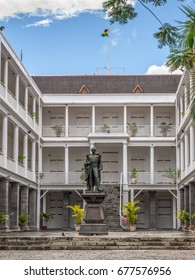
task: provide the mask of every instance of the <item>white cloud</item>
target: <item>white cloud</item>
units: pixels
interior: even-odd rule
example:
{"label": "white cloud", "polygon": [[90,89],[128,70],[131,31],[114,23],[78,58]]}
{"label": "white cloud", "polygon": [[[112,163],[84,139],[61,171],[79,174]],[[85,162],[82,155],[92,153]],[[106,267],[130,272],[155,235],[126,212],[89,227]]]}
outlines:
{"label": "white cloud", "polygon": [[147,74],[172,74],[170,73],[175,74],[182,74],[182,71],[181,70],[177,70],[173,72],[170,72],[170,69],[164,65],[159,66],[155,65],[153,65],[149,67],[146,73]]}
{"label": "white cloud", "polygon": [[49,24],[53,22],[53,21],[49,19],[45,19],[40,21],[39,21],[32,24],[27,25],[24,27],[38,27],[36,26],[48,27],[51,25]]}
{"label": "white cloud", "polygon": [[21,15],[21,14],[35,16],[39,16],[46,17],[51,16],[56,19],[63,19],[72,17],[76,16],[80,13],[97,11],[102,9],[102,2],[105,0],[0,0],[0,20],[5,20],[9,18],[15,18]]}

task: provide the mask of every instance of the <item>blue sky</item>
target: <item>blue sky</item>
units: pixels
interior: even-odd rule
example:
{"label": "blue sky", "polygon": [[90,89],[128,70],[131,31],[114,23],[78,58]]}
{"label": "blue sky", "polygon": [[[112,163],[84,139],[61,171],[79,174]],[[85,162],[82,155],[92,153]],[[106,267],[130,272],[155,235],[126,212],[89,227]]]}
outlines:
{"label": "blue sky", "polygon": [[[111,73],[116,74],[142,74],[163,71],[163,65],[169,52],[169,48],[158,49],[157,42],[153,37],[153,33],[158,30],[159,24],[153,16],[145,9],[140,4],[135,2],[136,8],[138,12],[138,17],[134,20],[123,26],[116,24],[109,26],[109,22],[104,13],[100,10],[101,6],[102,0],[46,0],[0,0],[0,24],[5,26],[3,33],[19,57],[22,48],[23,56],[23,63],[31,75],[93,74],[97,72],[102,75],[106,73],[105,67],[107,66],[107,47],[108,39],[101,37],[101,34],[106,27],[110,27],[110,59]],[[174,23],[177,20],[185,20],[183,13],[178,9],[179,3],[177,0],[168,0],[168,4],[163,7],[157,8],[150,6],[157,16],[164,22]],[[186,0],[182,4],[194,6],[194,0]]]}

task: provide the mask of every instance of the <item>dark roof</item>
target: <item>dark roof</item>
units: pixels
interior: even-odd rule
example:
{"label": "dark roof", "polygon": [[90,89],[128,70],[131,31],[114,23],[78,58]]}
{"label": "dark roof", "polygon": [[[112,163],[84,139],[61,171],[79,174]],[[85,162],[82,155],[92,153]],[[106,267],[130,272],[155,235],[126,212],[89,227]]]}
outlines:
{"label": "dark roof", "polygon": [[139,85],[144,93],[175,93],[177,89],[179,82],[181,78],[181,75],[174,75],[172,74],[166,75],[161,75],[92,75],[58,76],[34,76],[32,77],[43,94],[78,94],[83,85],[84,85],[89,89],[90,93],[85,94],[108,93],[132,93],[136,86]]}

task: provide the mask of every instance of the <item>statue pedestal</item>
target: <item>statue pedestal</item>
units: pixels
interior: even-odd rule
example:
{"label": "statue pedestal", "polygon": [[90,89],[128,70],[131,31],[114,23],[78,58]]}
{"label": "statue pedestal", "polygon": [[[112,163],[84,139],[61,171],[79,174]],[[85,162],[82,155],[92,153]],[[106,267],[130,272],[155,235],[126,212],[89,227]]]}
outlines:
{"label": "statue pedestal", "polygon": [[86,223],[82,224],[81,225],[81,229],[80,227],[79,235],[103,235],[108,234],[108,229],[107,224],[104,223],[105,219],[103,208],[101,204],[105,198],[106,197],[105,193],[86,191],[86,193],[81,195],[83,199],[84,199],[86,203],[84,211],[83,221]]}

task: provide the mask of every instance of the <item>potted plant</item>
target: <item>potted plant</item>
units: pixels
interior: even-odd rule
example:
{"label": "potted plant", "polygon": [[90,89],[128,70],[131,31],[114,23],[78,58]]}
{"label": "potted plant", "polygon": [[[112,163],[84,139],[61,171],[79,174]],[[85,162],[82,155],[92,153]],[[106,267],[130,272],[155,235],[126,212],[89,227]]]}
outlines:
{"label": "potted plant", "polygon": [[100,130],[102,131],[100,132],[106,133],[110,133],[110,126],[106,123],[104,123]]}
{"label": "potted plant", "polygon": [[130,123],[127,123],[129,130],[131,133],[131,137],[135,137],[138,130],[138,127],[136,123],[134,122]]}
{"label": "potted plant", "polygon": [[23,165],[23,160],[24,162],[25,156],[21,153],[19,153],[18,156],[18,162]]}
{"label": "potted plant", "polygon": [[160,130],[160,133],[164,136],[162,137],[167,137],[167,133],[170,132],[173,127],[172,128],[172,123],[168,123],[168,125],[166,122],[162,122],[160,125],[161,132]]}
{"label": "potted plant", "polygon": [[43,221],[42,229],[45,230],[47,230],[47,226],[48,222],[52,221],[53,217],[53,215],[52,214],[48,214],[44,212],[41,212],[41,217]]}
{"label": "potted plant", "polygon": [[51,128],[54,129],[55,132],[57,137],[60,137],[63,131],[63,130],[62,126],[55,125],[55,126]]}
{"label": "potted plant", "polygon": [[131,231],[135,231],[136,229],[136,224],[138,217],[138,212],[140,208],[140,207],[136,205],[139,204],[139,201],[130,201],[126,203],[123,206],[123,211],[126,216],[128,223],[130,232]]}
{"label": "potted plant", "polygon": [[30,114],[33,119],[34,117],[37,123],[38,121],[38,112],[31,112]]}
{"label": "potted plant", "polygon": [[130,176],[131,182],[132,184],[136,184],[137,182],[137,172],[138,172],[137,168],[134,167],[131,171],[131,175]]}
{"label": "potted plant", "polygon": [[2,224],[3,226],[9,219],[9,215],[7,215],[3,212],[0,212],[0,228]]}
{"label": "potted plant", "polygon": [[193,232],[195,231],[195,223],[194,225],[195,219],[195,214],[194,212],[191,216],[192,221],[194,221],[191,225],[189,230]]}
{"label": "potted plant", "polygon": [[178,183],[177,182],[177,180],[179,180],[181,175],[181,171],[180,169],[168,168],[169,169],[165,169],[164,174],[163,176],[168,178],[172,179],[174,184]]}
{"label": "potted plant", "polygon": [[41,183],[41,181],[44,177],[44,173],[41,172],[37,174],[37,178],[39,182],[40,181]]}
{"label": "potted plant", "polygon": [[75,218],[75,224],[74,224],[76,232],[77,231],[81,230],[80,229],[82,218],[83,218],[84,210],[80,205],[77,204],[73,206],[70,205],[66,207],[69,208],[73,211],[72,217]]}
{"label": "potted plant", "polygon": [[177,211],[177,216],[176,216],[181,222],[182,230],[184,231],[188,228],[190,220],[190,213],[188,211],[184,210],[181,210]]}
{"label": "potted plant", "polygon": [[29,220],[29,214],[25,212],[21,212],[19,215],[19,222],[20,230],[23,230],[24,228],[24,224],[28,222]]}

